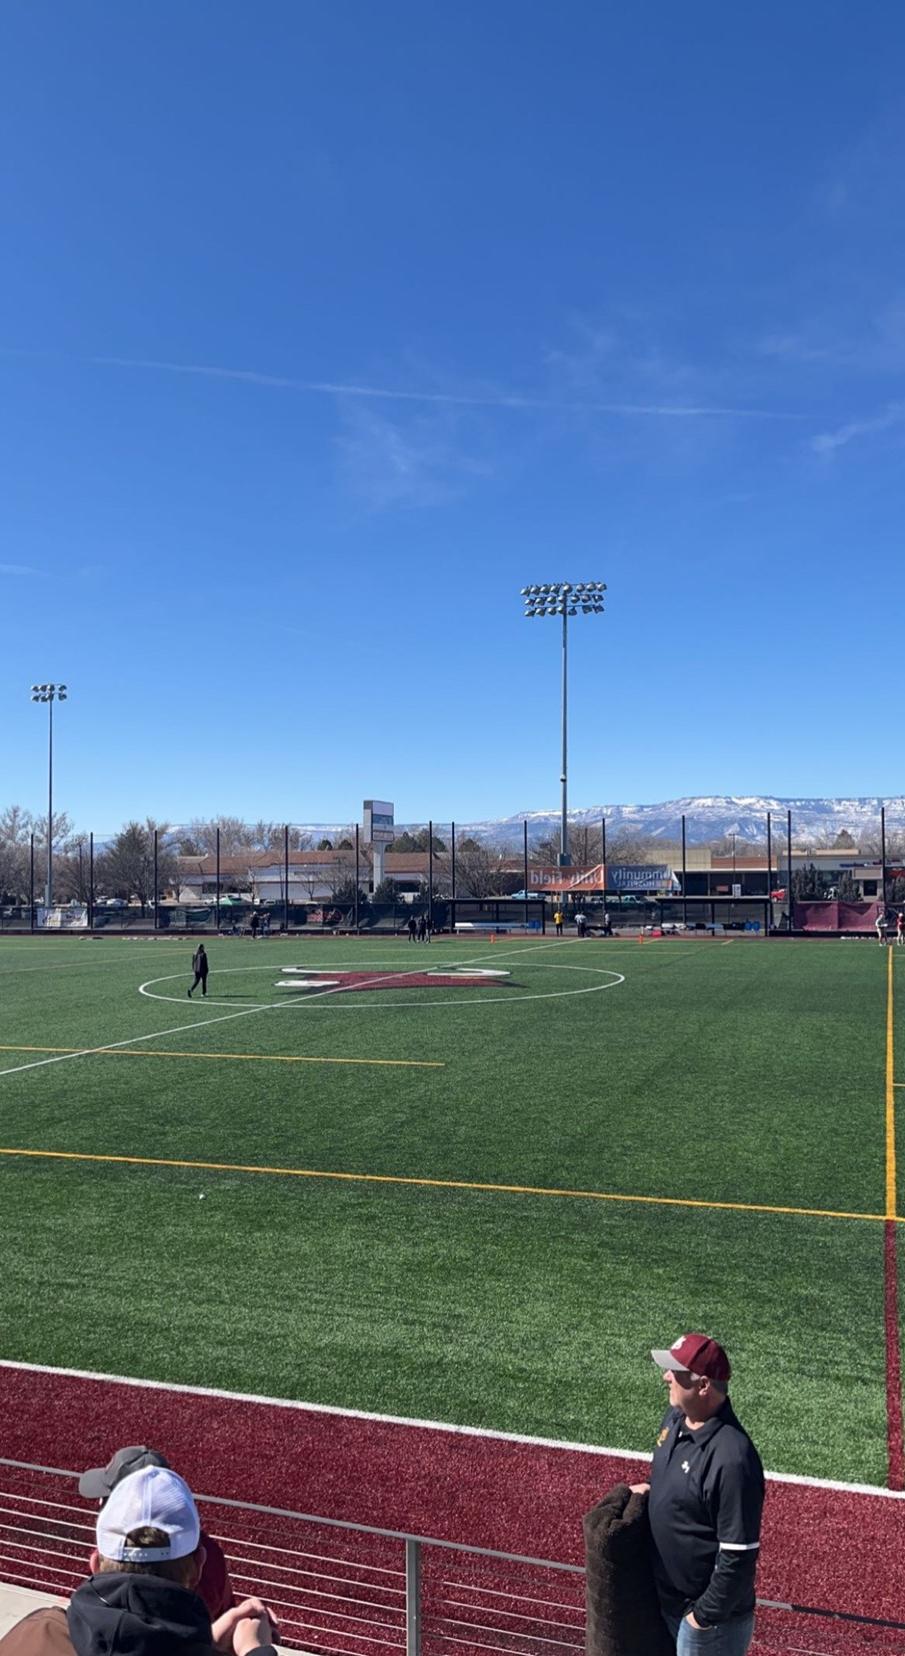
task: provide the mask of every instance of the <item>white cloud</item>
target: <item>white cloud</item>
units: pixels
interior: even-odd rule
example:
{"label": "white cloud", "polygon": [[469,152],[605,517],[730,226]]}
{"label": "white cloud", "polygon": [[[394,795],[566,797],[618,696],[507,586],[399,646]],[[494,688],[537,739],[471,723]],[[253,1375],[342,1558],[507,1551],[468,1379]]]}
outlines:
{"label": "white cloud", "polygon": [[474,458],[460,441],[456,418],[443,412],[418,415],[403,424],[355,404],[345,406],[346,433],[336,440],[345,477],[353,492],[375,508],[436,505],[456,497],[468,481],[491,475],[493,468],[487,460]]}
{"label": "white cloud", "polygon": [[811,440],[810,446],[815,453],[822,455],[832,454],[854,440],[884,431],[905,421],[905,402],[890,403],[885,411],[872,417],[851,421],[832,431],[816,435]]}
{"label": "white cloud", "polygon": [[24,577],[34,577],[43,578],[45,572],[30,566],[10,563],[0,563],[0,575]]}

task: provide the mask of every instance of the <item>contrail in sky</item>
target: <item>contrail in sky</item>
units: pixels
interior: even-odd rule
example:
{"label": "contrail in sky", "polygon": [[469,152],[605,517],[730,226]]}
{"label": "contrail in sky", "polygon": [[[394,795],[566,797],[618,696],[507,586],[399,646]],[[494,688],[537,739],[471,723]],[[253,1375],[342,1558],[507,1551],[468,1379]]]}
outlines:
{"label": "contrail in sky", "polygon": [[[310,380],[221,366],[152,359],[94,355],[78,359],[96,366],[203,378],[318,395],[456,407],[604,415],[626,417],[687,419],[702,418],[728,418],[779,421],[800,420],[808,416],[792,412],[722,405],[639,403],[568,400],[518,393],[463,394],[413,390],[341,382]],[[54,353],[3,348],[0,355],[41,358],[58,355]]]}

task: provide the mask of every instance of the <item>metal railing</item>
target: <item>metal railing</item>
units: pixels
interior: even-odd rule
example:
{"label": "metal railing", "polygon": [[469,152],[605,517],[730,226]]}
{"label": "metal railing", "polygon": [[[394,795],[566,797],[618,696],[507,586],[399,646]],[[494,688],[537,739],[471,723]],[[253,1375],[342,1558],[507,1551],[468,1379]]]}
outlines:
{"label": "metal railing", "polygon": [[[197,1495],[205,1531],[224,1549],[237,1598],[257,1594],[279,1617],[279,1644],[320,1656],[476,1656],[577,1656],[584,1651],[585,1613],[583,1565],[506,1552],[225,1497]],[[67,1598],[87,1576],[98,1508],[59,1488],[58,1479],[77,1487],[78,1472],[0,1458],[0,1581]],[[816,1656],[905,1656],[905,1623],[837,1609],[760,1599],[754,1654]]]}

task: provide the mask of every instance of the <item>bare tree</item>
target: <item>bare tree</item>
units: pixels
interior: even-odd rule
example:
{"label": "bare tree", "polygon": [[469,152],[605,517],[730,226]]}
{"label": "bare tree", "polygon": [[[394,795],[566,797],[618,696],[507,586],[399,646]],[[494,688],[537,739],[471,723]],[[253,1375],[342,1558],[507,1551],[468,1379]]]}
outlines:
{"label": "bare tree", "polygon": [[[493,848],[466,836],[456,845],[456,885],[457,897],[468,896],[481,900],[498,895],[505,895],[521,887],[524,876],[505,869],[504,864],[515,856],[510,848]],[[448,877],[451,890],[451,859],[445,855],[435,859],[435,872],[439,869]],[[440,893],[435,881],[435,892]]]}
{"label": "bare tree", "polygon": [[[262,821],[250,824],[232,816],[222,815],[211,819],[193,819],[181,833],[178,848],[181,855],[216,855],[218,829],[221,856],[239,856],[245,851],[259,850],[276,854],[285,845],[285,824]],[[311,836],[297,827],[289,826],[289,846],[291,850],[302,850],[310,846]]]}
{"label": "bare tree", "polygon": [[172,886],[177,878],[176,854],[167,842],[167,826],[148,818],[144,824],[134,821],[125,824],[96,862],[97,887],[109,895],[129,901],[133,896],[138,898],[143,912],[154,895],[154,854],[155,830],[157,835],[157,875],[158,891]]}

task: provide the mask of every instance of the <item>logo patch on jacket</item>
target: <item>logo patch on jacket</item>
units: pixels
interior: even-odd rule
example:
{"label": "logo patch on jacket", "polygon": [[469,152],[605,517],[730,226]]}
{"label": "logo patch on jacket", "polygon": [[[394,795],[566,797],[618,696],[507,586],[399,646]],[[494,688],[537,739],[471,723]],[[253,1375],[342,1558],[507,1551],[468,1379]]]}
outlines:
{"label": "logo patch on jacket", "polygon": [[660,1431],[657,1440],[656,1447],[658,1448],[663,1446],[669,1435],[669,1428],[665,1428]]}

